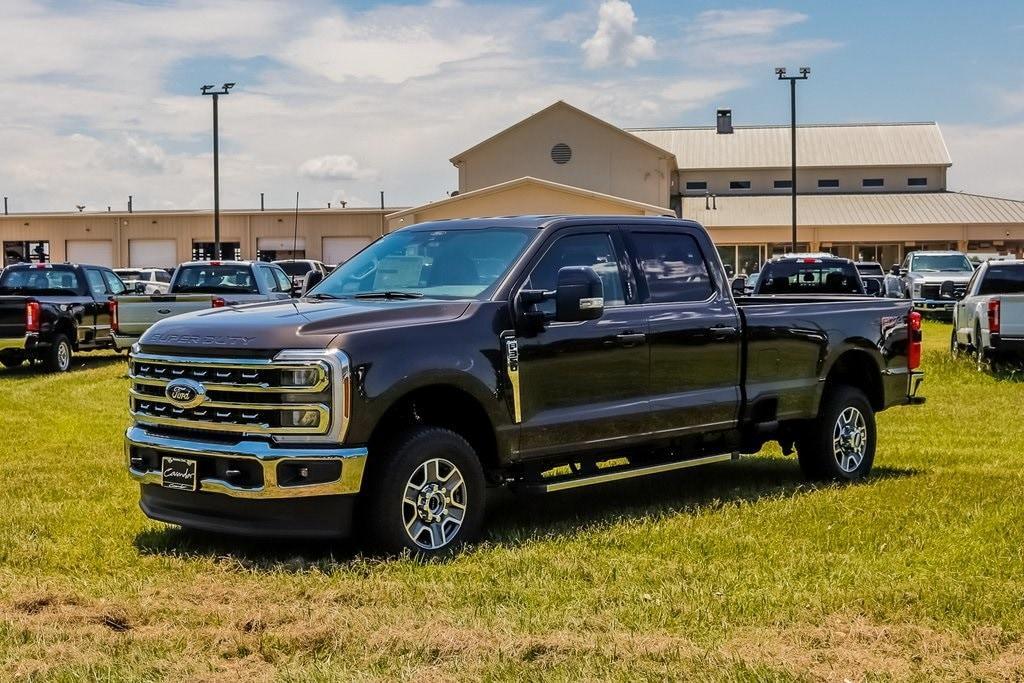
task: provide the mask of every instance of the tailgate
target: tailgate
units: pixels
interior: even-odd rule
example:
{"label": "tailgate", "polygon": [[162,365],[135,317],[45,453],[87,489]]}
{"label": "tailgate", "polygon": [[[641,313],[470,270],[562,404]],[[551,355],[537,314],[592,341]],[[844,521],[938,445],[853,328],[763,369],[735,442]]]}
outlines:
{"label": "tailgate", "polygon": [[25,315],[27,298],[20,296],[1,296],[0,301],[0,338],[25,337]]}
{"label": "tailgate", "polygon": [[212,307],[213,295],[189,295],[117,296],[118,312],[118,332],[126,336],[140,336],[154,324],[166,318]]}
{"label": "tailgate", "polygon": [[999,295],[1000,307],[1000,333],[1002,337],[1024,338],[1024,295]]}

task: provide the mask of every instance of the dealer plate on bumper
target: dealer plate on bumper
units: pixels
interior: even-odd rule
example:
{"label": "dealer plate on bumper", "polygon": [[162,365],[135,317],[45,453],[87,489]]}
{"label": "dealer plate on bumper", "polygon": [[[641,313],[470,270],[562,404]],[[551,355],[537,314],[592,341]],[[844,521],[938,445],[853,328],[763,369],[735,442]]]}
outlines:
{"label": "dealer plate on bumper", "polygon": [[163,457],[161,469],[162,475],[161,482],[163,487],[170,489],[190,491],[195,491],[197,487],[197,460],[174,457]]}

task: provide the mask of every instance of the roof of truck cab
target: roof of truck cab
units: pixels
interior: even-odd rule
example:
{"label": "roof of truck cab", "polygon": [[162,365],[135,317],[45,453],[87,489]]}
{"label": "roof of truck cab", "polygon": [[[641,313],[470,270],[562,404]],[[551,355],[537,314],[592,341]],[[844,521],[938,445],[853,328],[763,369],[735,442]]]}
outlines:
{"label": "roof of truck cab", "polygon": [[551,214],[549,215],[524,215],[445,219],[429,221],[404,227],[394,231],[463,230],[493,228],[511,228],[542,229],[568,222],[590,222],[594,224],[619,224],[630,223],[673,224],[681,226],[697,226],[695,222],[676,218],[671,216],[606,215],[566,214]]}

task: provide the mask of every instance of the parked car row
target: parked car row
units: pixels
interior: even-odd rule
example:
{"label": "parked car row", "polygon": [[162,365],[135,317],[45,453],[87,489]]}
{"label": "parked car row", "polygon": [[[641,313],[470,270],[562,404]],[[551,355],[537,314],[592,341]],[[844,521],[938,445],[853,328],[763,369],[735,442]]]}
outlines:
{"label": "parked car row", "polygon": [[973,354],[980,368],[991,363],[994,367],[1008,362],[1019,364],[1024,360],[1024,260],[1002,260],[983,262],[974,273],[962,292],[958,292],[952,285],[944,283],[944,293],[956,299],[953,311],[953,328],[950,341],[951,353],[955,356],[965,352]]}

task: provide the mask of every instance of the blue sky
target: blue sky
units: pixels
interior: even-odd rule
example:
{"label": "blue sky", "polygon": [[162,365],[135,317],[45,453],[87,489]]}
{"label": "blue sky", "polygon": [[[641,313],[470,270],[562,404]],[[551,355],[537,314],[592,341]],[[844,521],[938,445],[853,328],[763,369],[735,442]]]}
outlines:
{"label": "blue sky", "polygon": [[954,158],[951,188],[1024,199],[1024,2],[751,2],[735,4],[633,0],[574,0],[559,3],[453,0],[384,3],[323,0],[151,0],[147,2],[55,2],[19,0],[0,7],[0,51],[0,191],[21,211],[122,207],[130,193],[139,209],[211,206],[209,101],[197,95],[200,84],[234,81],[239,85],[222,103],[222,203],[229,207],[253,207],[263,191],[272,205],[287,206],[299,190],[305,206],[321,206],[344,199],[351,205],[373,204],[382,188],[393,206],[439,199],[457,183],[448,157],[559,98],[622,126],[711,124],[715,105],[731,105],[737,123],[784,123],[788,117],[787,88],[774,79],[773,66],[811,66],[811,79],[799,88],[801,122],[938,120]]}

